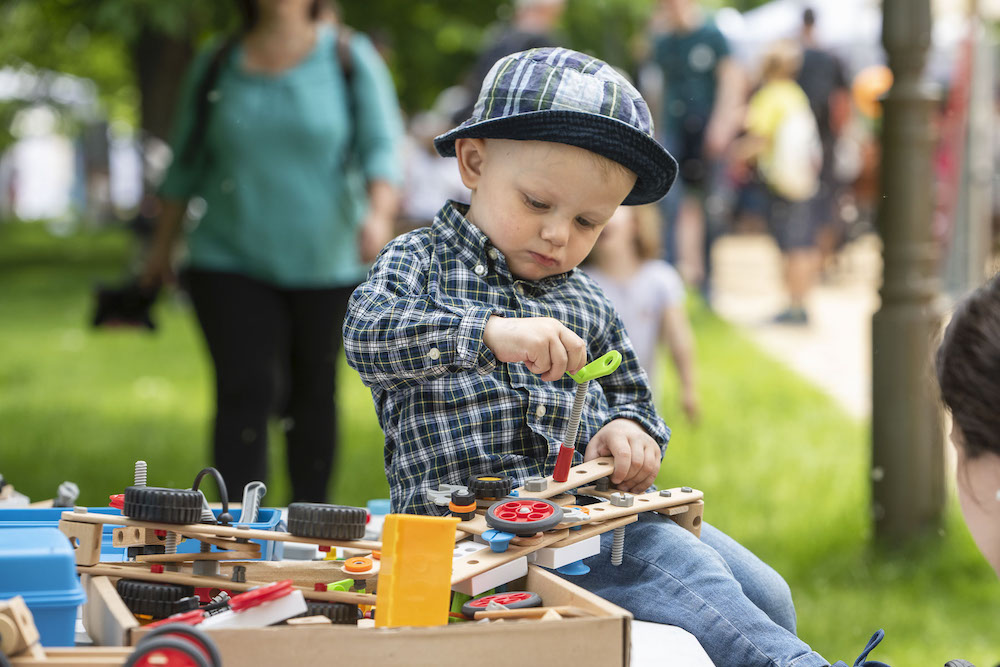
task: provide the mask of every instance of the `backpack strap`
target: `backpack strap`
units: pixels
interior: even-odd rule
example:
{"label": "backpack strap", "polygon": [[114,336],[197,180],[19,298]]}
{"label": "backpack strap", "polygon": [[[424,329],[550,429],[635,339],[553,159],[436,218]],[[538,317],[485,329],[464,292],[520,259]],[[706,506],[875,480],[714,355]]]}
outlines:
{"label": "backpack strap", "polygon": [[342,24],[338,26],[335,46],[337,56],[345,82],[347,98],[348,118],[348,135],[346,144],[347,148],[344,155],[344,165],[348,164],[352,161],[355,151],[355,122],[357,115],[355,95],[353,90],[354,70],[354,63],[350,45],[355,30],[346,25]]}
{"label": "backpack strap", "polygon": [[196,89],[194,119],[192,130],[184,147],[180,154],[181,162],[190,163],[197,157],[199,149],[204,143],[210,113],[212,106],[219,98],[216,88],[222,67],[239,41],[241,35],[235,33],[224,40],[214,52]]}

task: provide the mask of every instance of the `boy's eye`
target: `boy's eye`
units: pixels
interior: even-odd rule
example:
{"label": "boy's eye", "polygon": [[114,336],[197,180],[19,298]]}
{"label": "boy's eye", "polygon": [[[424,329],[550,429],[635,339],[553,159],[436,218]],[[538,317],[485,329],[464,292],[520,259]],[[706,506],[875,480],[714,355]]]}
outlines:
{"label": "boy's eye", "polygon": [[535,200],[530,197],[525,197],[525,200],[528,206],[534,209],[541,210],[546,210],[550,207],[548,205],[542,202]]}
{"label": "boy's eye", "polygon": [[586,229],[591,229],[597,226],[596,224],[586,219],[581,217],[577,217],[576,220],[577,224]]}

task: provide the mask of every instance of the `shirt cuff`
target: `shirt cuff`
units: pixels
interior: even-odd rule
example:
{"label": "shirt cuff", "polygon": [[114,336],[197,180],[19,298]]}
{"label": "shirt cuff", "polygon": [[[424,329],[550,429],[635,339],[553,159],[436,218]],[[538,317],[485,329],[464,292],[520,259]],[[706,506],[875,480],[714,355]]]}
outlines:
{"label": "shirt cuff", "polygon": [[476,371],[484,375],[492,372],[496,365],[496,359],[493,353],[485,344],[483,340],[485,325],[492,315],[502,313],[492,308],[479,306],[471,308],[463,317],[458,328],[456,347],[456,362],[462,368]]}

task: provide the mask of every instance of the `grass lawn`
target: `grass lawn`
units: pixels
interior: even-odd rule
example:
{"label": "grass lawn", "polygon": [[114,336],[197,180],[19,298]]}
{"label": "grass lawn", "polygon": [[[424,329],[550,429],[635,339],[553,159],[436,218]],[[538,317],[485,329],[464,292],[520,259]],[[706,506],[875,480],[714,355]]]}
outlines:
{"label": "grass lawn", "polygon": [[[706,519],[747,545],[787,578],[797,604],[800,635],[825,657],[851,662],[875,629],[885,627],[888,637],[873,657],[896,666],[941,665],[951,658],[964,658],[982,667],[1000,662],[1000,645],[990,611],[1000,606],[1000,585],[975,548],[952,502],[941,534],[887,553],[869,547],[867,424],[851,420],[824,394],[762,353],[740,333],[694,302],[690,309],[698,341],[703,420],[697,426],[686,424],[670,400],[663,407],[674,434],[659,481],[660,485],[691,485],[706,492]],[[107,495],[130,483],[134,459],[147,460],[152,485],[189,486],[197,470],[208,463],[211,375],[195,323],[183,302],[163,298],[156,310],[159,332],[93,331],[87,325],[92,284],[121,276],[128,240],[120,233],[92,233],[54,239],[40,225],[0,224],[0,473],[33,499],[51,498],[60,482],[68,478],[80,484],[83,504],[105,504]],[[342,447],[331,501],[353,504],[388,495],[382,470],[381,435],[368,392],[345,364],[339,394],[342,407]],[[272,470],[267,501],[284,503],[288,489],[280,438],[274,436],[271,451]],[[665,395],[676,395],[668,378]]]}

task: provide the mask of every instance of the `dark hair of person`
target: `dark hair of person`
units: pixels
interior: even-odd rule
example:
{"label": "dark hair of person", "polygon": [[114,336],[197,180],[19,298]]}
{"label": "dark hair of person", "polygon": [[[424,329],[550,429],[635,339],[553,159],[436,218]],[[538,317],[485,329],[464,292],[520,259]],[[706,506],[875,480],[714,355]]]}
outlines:
{"label": "dark hair of person", "polygon": [[810,28],[814,26],[816,21],[816,15],[814,10],[811,7],[804,10],[802,19],[804,27]]}
{"label": "dark hair of person", "polygon": [[966,454],[972,459],[987,452],[1000,455],[1000,272],[957,305],[937,353],[936,365],[942,400],[951,411],[954,422],[959,426],[964,437]]}
{"label": "dark hair of person", "polygon": [[[258,0],[236,0],[236,5],[241,18],[243,31],[247,32],[255,26],[259,18],[259,11]],[[313,0],[310,5],[309,10],[309,18],[314,20],[319,16],[320,6],[320,0]]]}

